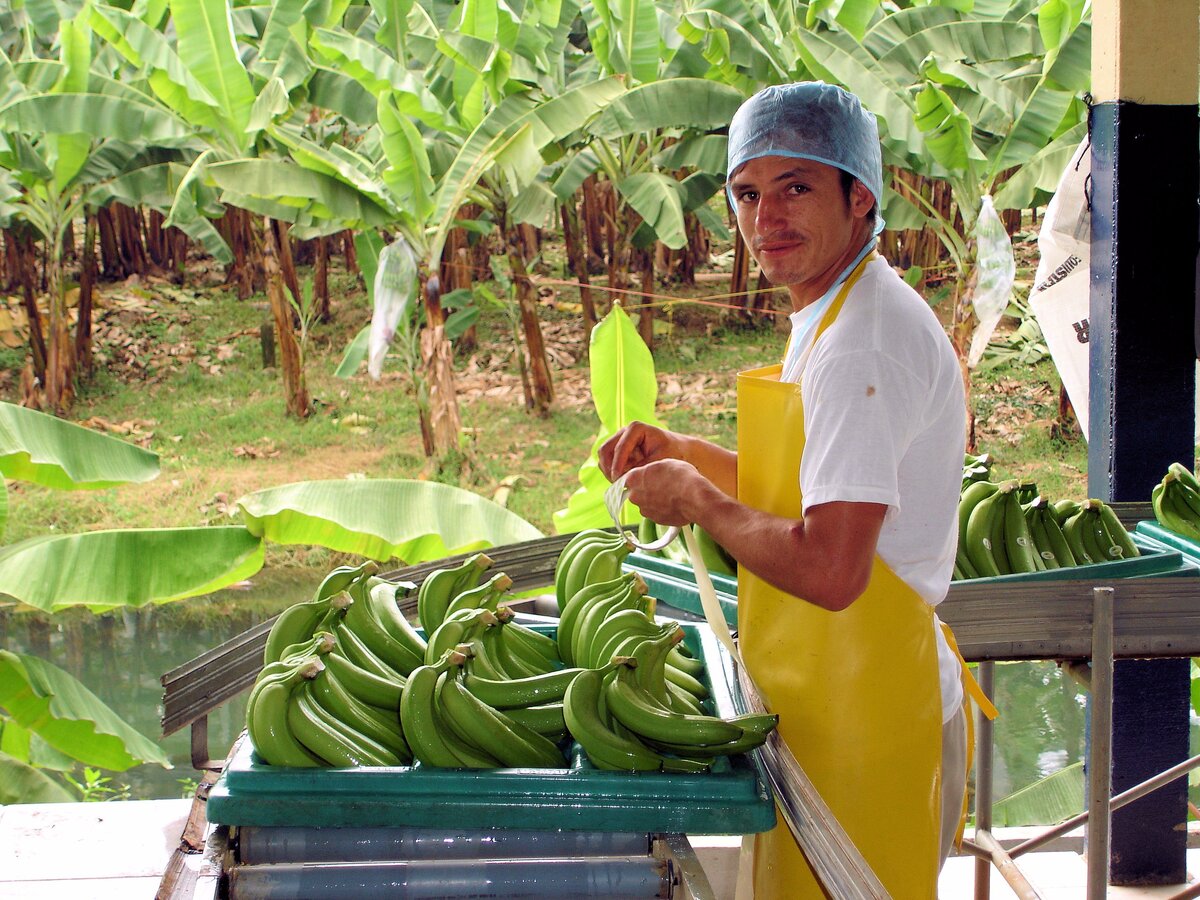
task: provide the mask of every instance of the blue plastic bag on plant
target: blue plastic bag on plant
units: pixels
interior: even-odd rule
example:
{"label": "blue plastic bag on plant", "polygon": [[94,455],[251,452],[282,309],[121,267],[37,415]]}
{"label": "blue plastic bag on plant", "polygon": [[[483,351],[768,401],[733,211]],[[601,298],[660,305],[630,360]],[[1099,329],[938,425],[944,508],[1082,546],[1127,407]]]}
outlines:
{"label": "blue plastic bag on plant", "polygon": [[973,334],[968,356],[968,365],[972,367],[978,363],[1009,302],[1015,278],[1015,259],[1012,244],[1005,227],[994,207],[992,197],[986,194],[982,200],[980,212],[974,227],[977,255],[972,303],[978,322]]}
{"label": "blue plastic bag on plant", "polygon": [[381,376],[383,361],[398,327],[411,315],[410,310],[418,286],[417,261],[412,249],[403,237],[399,237],[380,252],[373,288],[373,300],[374,306],[368,341],[368,374],[377,381]]}

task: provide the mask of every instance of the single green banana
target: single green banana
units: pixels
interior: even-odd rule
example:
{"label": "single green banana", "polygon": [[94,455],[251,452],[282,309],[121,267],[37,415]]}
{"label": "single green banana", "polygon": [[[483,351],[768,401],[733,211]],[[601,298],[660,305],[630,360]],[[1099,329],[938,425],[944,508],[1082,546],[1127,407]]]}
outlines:
{"label": "single green banana", "polygon": [[330,765],[337,767],[380,766],[399,765],[399,759],[385,748],[365,736],[353,732],[319,706],[306,689],[301,684],[291,695],[287,713],[288,724],[293,734],[307,749]]}
{"label": "single green banana", "polygon": [[318,587],[314,596],[314,600],[326,599],[350,588],[351,586],[376,574],[379,570],[379,564],[369,559],[358,566],[339,566],[328,573]]}
{"label": "single green banana", "polygon": [[421,635],[405,617],[397,604],[397,597],[402,585],[385,581],[381,579],[373,579],[374,584],[370,584],[367,593],[367,598],[379,623],[387,634],[396,642],[407,648],[410,654],[419,660],[423,660],[426,642]]}
{"label": "single green banana", "polygon": [[282,611],[275,620],[268,635],[263,655],[264,665],[279,661],[287,648],[310,639],[331,609],[331,596],[295,604]]}
{"label": "single green banana", "polygon": [[671,648],[667,656],[667,663],[699,679],[703,677],[706,670],[703,661],[692,657],[685,656],[676,645]]}
{"label": "single green banana", "polygon": [[967,486],[961,493],[957,509],[959,529],[958,545],[960,549],[966,547],[966,534],[968,521],[972,511],[981,501],[995,493],[1000,485],[987,481],[977,481]]}
{"label": "single green banana", "polygon": [[1007,559],[1012,573],[1030,573],[1045,569],[1044,565],[1035,550],[1032,537],[1018,495],[1018,490],[1014,489],[1004,495],[1004,539]]}
{"label": "single green banana", "polygon": [[513,581],[510,576],[502,572],[498,572],[482,584],[459,593],[451,600],[446,611],[447,616],[459,611],[464,610],[483,608],[496,613],[500,600],[512,585]]}
{"label": "single green banana", "polygon": [[486,655],[495,662],[497,668],[510,679],[527,677],[539,674],[545,670],[529,665],[521,656],[510,653],[508,647],[503,639],[503,630],[506,626],[502,623],[496,627],[486,630],[481,634],[480,639],[486,651]]}
{"label": "single green banana", "polygon": [[764,715],[760,727],[754,727],[748,722],[743,724],[743,733],[741,738],[724,744],[702,746],[647,740],[648,744],[661,752],[711,758],[749,752],[766,742],[778,721],[778,715]]}
{"label": "single green banana", "polygon": [[527,662],[540,667],[544,671],[550,671],[560,666],[562,661],[559,655],[557,641],[549,635],[528,627],[514,620],[506,621],[503,632],[505,640],[513,651],[520,653]]}
{"label": "single green banana", "polygon": [[1100,501],[1099,510],[1101,522],[1113,543],[1121,549],[1121,557],[1126,559],[1140,556],[1140,550],[1130,534],[1121,522],[1115,512],[1109,504]]}
{"label": "single green banana", "polygon": [[995,577],[1002,574],[995,556],[993,537],[995,520],[1002,512],[1003,494],[997,489],[975,504],[970,511],[963,545],[966,551],[967,556],[981,577]]}
{"label": "single green banana", "polygon": [[570,683],[582,669],[573,667],[526,678],[507,680],[490,679],[468,672],[464,675],[463,682],[464,686],[491,707],[502,710],[519,707],[526,707],[561,701]]}
{"label": "single green banana", "polygon": [[485,553],[475,553],[456,566],[439,568],[428,574],[419,586],[417,600],[418,620],[426,635],[431,634],[443,621],[447,607],[455,595],[478,585],[484,572],[494,563]]}
{"label": "single green banana", "polygon": [[356,732],[372,739],[395,755],[399,764],[410,764],[413,758],[405,740],[396,714],[388,715],[380,710],[375,710],[353,697],[332,673],[332,668],[326,667],[311,683],[309,690],[314,700],[341,723]]}
{"label": "single green banana", "polygon": [[717,716],[691,715],[672,712],[636,686],[633,667],[622,665],[617,668],[614,677],[607,681],[607,706],[612,715],[639,737],[685,744],[709,745],[726,743],[739,739],[743,733],[741,727]]}
{"label": "single green banana", "polygon": [[490,629],[482,629],[479,634],[463,644],[457,645],[457,649],[466,656],[465,667],[470,673],[494,680],[512,680],[512,676],[495,657],[494,651],[489,649],[489,644],[484,642],[483,637]]}
{"label": "single green banana", "polygon": [[605,692],[605,679],[612,667],[607,666],[599,669],[586,669],[580,672],[571,683],[564,697],[563,706],[564,719],[570,733],[583,749],[595,768],[622,771],[662,771],[664,763],[663,756],[635,739],[621,735],[608,725],[601,714],[600,705]]}
{"label": "single green banana", "polygon": [[571,654],[574,633],[578,619],[592,604],[613,593],[624,590],[633,583],[637,573],[628,572],[610,581],[587,585],[570,597],[567,603],[562,606],[556,635],[556,641],[560,657],[565,664],[574,665],[575,661]]}
{"label": "single green banana", "polygon": [[324,765],[323,761],[307,749],[293,734],[287,720],[291,694],[303,680],[314,677],[321,670],[320,660],[312,659],[308,663],[293,665],[286,674],[263,680],[261,687],[247,705],[247,730],[256,754],[269,765],[310,768]]}
{"label": "single green banana", "polygon": [[707,530],[696,524],[692,530],[704,564],[710,572],[733,576],[737,574],[736,563],[723,546],[718,543]]}
{"label": "single green banana", "polygon": [[1193,522],[1200,523],[1200,494],[1190,486],[1188,482],[1175,476],[1172,491],[1178,503],[1179,508],[1186,513],[1188,518]]}
{"label": "single green banana", "polygon": [[1053,521],[1044,498],[1039,497],[1024,511],[1034,549],[1046,571],[1061,568],[1063,564],[1059,561],[1058,556],[1051,545],[1047,523],[1048,520]]}
{"label": "single green banana", "polygon": [[1081,504],[1077,501],[1069,499],[1061,499],[1051,504],[1051,508],[1054,516],[1061,526],[1065,526],[1067,520],[1079,511]]}
{"label": "single green banana", "polygon": [[[657,530],[652,519],[643,515],[638,525],[637,535],[638,543],[645,545],[653,544],[657,539]],[[649,551],[643,550],[639,550],[639,552],[655,556],[661,556],[661,552],[657,550]]]}
{"label": "single green banana", "polygon": [[503,710],[506,717],[525,726],[550,739],[557,741],[568,737],[568,731],[565,720],[563,703],[559,701],[550,703],[521,707],[508,708]]}
{"label": "single green banana", "polygon": [[553,743],[538,733],[509,719],[482,701],[464,686],[460,678],[450,675],[441,688],[440,701],[448,721],[460,732],[465,732],[468,738],[507,767],[566,768],[565,759]]}
{"label": "single green banana", "polygon": [[[630,654],[635,665],[634,674],[638,687],[660,703],[677,711],[694,711],[690,709],[681,709],[679,704],[673,700],[666,678],[666,668],[668,656],[682,644],[683,632],[677,623],[672,622],[667,625],[657,637],[632,647]],[[685,691],[689,698],[693,699],[691,694]],[[700,707],[697,701],[694,706]]]}
{"label": "single green banana", "polygon": [[1200,480],[1197,479],[1192,469],[1179,462],[1173,462],[1168,467],[1168,472],[1172,474],[1178,480],[1189,487],[1194,491],[1200,494]]}
{"label": "single green banana", "polygon": [[405,679],[388,680],[356,665],[339,652],[332,652],[324,660],[326,667],[333,671],[338,681],[350,694],[368,705],[397,714]]}
{"label": "single green banana", "polygon": [[710,694],[707,687],[698,679],[691,675],[676,668],[668,658],[665,667],[665,676],[667,681],[681,688],[699,700],[706,699]]}

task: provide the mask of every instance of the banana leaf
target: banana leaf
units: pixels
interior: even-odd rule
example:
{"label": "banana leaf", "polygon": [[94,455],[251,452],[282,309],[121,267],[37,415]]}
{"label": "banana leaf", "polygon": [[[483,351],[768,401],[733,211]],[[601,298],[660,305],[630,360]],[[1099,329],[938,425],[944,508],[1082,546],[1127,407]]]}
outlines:
{"label": "banana leaf", "polygon": [[253,137],[245,132],[256,96],[249,75],[239,57],[227,0],[170,0],[171,17],[179,58],[197,81],[205,86],[215,98],[223,120],[222,133],[233,148],[246,149]]}
{"label": "banana leaf", "polygon": [[[340,220],[368,227],[384,226],[395,218],[369,197],[335,177],[311,170],[294,163],[277,160],[253,158],[208,164],[208,174],[222,190],[256,202],[258,209],[278,211],[278,218],[288,218],[281,206],[305,207],[311,203],[314,217]],[[293,220],[297,220],[298,213],[292,212]]]}
{"label": "banana leaf", "polygon": [[81,683],[63,670],[37,657],[0,650],[0,705],[14,721],[38,735],[52,747],[85,764],[120,772],[143,763],[154,763],[170,768],[167,756],[157,745],[132,728]]}
{"label": "banana leaf", "polygon": [[617,183],[617,190],[653,231],[660,242],[672,249],[678,249],[686,245],[687,237],[684,229],[683,206],[680,186],[673,178],[658,172],[644,172],[631,175]]}
{"label": "banana leaf", "polygon": [[994,197],[996,209],[1025,209],[1031,206],[1039,192],[1051,196],[1056,189],[1063,172],[1087,132],[1086,122],[1080,122],[1044,147],[1001,186]]}
{"label": "banana leaf", "polygon": [[635,87],[610,102],[586,130],[593,136],[608,139],[664,128],[711,130],[727,127],[735,111],[745,98],[736,88],[713,81],[697,78],[672,78]]}
{"label": "banana leaf", "polygon": [[55,780],[41,770],[0,751],[0,806],[22,803],[41,803],[72,802],[78,799]]}
{"label": "banana leaf", "polygon": [[1009,827],[1027,825],[1056,824],[1080,813],[1084,807],[1084,763],[1080,761],[1066,767],[995,802],[993,806],[993,824],[998,827]]}
{"label": "banana leaf", "polygon": [[355,480],[300,482],[254,492],[237,500],[240,513],[250,533],[279,544],[313,544],[382,561],[397,557],[408,565],[495,545],[531,540],[543,536],[535,526],[488,499],[457,487],[433,482],[410,480],[365,479]]}
{"label": "banana leaf", "polygon": [[0,128],[31,134],[47,133],[64,134],[76,133],[131,142],[142,142],[171,147],[187,146],[194,142],[193,127],[164,109],[146,104],[135,103],[125,98],[89,93],[50,94],[21,98],[0,110]]}
{"label": "banana leaf", "polygon": [[[600,429],[589,456],[579,470],[580,487],[569,498],[567,507],[552,514],[555,527],[559,533],[570,533],[592,527],[608,527],[613,524],[604,503],[604,495],[610,483],[598,467],[598,451],[602,444],[622,427],[636,420],[662,427],[654,411],[658,390],[652,355],[629,317],[619,305],[614,305],[608,314],[592,331],[589,349],[592,398],[600,421]],[[622,514],[624,524],[635,524],[641,516],[633,505],[627,504]]]}
{"label": "banana leaf", "polygon": [[94,612],[163,603],[206,594],[250,577],[262,567],[264,555],[263,541],[240,526],[106,530],[72,535],[42,535],[0,549],[0,592],[46,612],[80,604]]}
{"label": "banana leaf", "polygon": [[0,474],[9,479],[26,481],[57,489],[102,489],[126,483],[140,483],[152,480],[159,474],[158,456],[152,452],[49,415],[12,404],[0,402]]}

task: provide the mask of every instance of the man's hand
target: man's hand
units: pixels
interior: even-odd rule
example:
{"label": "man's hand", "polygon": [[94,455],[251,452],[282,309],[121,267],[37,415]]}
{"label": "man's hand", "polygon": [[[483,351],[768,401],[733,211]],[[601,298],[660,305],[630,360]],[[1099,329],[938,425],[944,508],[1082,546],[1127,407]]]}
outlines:
{"label": "man's hand", "polygon": [[663,459],[648,463],[631,470],[625,484],[629,492],[629,501],[639,508],[643,515],[662,525],[684,525],[696,522],[705,507],[719,491],[692,464],[676,459]]}
{"label": "man's hand", "polygon": [[601,471],[610,481],[614,481],[630,470],[658,460],[675,459],[684,459],[686,437],[639,421],[635,421],[621,429],[602,445],[598,454],[598,460]]}

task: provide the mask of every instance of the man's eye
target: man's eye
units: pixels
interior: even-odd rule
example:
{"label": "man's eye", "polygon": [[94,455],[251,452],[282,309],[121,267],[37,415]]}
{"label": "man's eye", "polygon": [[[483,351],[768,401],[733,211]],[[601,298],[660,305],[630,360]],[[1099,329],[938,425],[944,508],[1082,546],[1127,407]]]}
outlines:
{"label": "man's eye", "polygon": [[757,198],[757,192],[749,191],[745,191],[737,195],[737,199],[741,202],[754,202]]}
{"label": "man's eye", "polygon": [[808,186],[803,184],[793,184],[789,186],[789,190],[794,193],[800,194],[807,193],[809,190]]}

